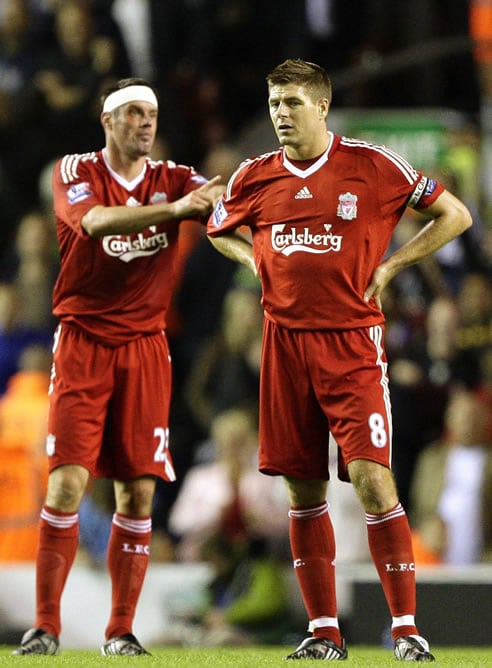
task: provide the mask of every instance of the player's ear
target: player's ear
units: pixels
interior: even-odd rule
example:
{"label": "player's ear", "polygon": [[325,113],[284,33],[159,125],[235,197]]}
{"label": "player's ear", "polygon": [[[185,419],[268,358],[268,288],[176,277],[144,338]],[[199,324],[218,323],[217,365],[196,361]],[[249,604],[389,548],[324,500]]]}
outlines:
{"label": "player's ear", "polygon": [[108,130],[112,129],[112,117],[111,113],[107,112],[102,112],[100,118],[101,123],[103,127],[103,128]]}
{"label": "player's ear", "polygon": [[318,109],[320,117],[321,118],[326,118],[329,108],[329,100],[326,98],[320,98],[318,101]]}

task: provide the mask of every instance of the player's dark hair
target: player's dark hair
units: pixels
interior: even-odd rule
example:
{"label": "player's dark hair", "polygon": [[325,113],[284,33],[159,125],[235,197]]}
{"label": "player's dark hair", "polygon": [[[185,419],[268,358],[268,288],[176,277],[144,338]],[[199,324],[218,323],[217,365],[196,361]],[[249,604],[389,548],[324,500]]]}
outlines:
{"label": "player's dark hair", "polygon": [[314,63],[298,59],[287,59],[272,70],[266,78],[269,87],[276,85],[283,85],[292,83],[312,89],[320,96],[326,98],[331,102],[332,96],[332,87],[330,78],[326,71],[320,66]]}
{"label": "player's dark hair", "polygon": [[154,93],[158,100],[158,92],[146,79],[137,77],[132,77],[119,80],[105,88],[101,94],[100,99],[101,109],[106,99],[110,94],[124,88],[134,85],[146,86],[150,88]]}

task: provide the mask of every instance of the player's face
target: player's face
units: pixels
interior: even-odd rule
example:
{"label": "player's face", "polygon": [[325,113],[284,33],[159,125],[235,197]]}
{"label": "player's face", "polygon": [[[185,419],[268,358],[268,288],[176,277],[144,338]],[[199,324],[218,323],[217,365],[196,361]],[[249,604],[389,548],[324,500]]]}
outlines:
{"label": "player's face", "polygon": [[281,145],[287,147],[287,154],[293,157],[315,157],[308,155],[311,151],[318,151],[320,142],[325,142],[327,133],[325,120],[329,104],[325,98],[315,99],[307,88],[301,85],[291,84],[270,86],[268,102],[270,115],[277,136]]}
{"label": "player's face", "polygon": [[151,151],[153,146],[157,129],[157,123],[158,111],[157,107],[147,102],[142,102],[131,102],[119,108],[116,114],[115,120],[113,124],[113,133],[114,139],[121,152],[135,159],[139,157],[148,155]]}

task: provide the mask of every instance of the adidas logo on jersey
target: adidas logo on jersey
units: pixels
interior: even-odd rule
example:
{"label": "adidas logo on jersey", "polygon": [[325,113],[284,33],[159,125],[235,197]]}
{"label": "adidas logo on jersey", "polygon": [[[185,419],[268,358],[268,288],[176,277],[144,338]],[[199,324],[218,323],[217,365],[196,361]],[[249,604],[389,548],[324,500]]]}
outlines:
{"label": "adidas logo on jersey", "polygon": [[313,196],[307,186],[302,187],[297,193],[294,198],[297,199],[304,199],[313,198]]}

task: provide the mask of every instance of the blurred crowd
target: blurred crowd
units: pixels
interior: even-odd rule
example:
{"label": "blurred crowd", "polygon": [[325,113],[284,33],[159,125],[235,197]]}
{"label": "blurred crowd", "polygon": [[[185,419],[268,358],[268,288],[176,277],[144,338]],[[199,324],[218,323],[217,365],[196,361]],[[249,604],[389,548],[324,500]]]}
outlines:
{"label": "blurred crowd", "polygon": [[[394,470],[414,533],[418,563],[466,565],[492,560],[492,215],[490,183],[492,96],[492,45],[459,49],[441,60],[376,79],[374,75],[393,51],[416,43],[455,37],[492,39],[491,4],[479,0],[395,2],[389,1],[289,0],[265,2],[243,0],[0,0],[0,453],[0,561],[32,560],[46,476],[44,444],[52,333],[51,292],[58,268],[50,189],[51,164],[60,154],[98,149],[103,139],[99,121],[99,93],[110,82],[128,76],[144,76],[160,91],[160,135],[152,156],[192,164],[208,177],[220,173],[227,180],[243,157],[237,140],[255,118],[265,114],[265,74],[286,56],[318,61],[334,74],[336,107],[445,107],[460,111],[467,122],[449,131],[445,155],[433,174],[467,203],[474,215],[473,227],[430,259],[401,273],[385,293],[386,337],[394,416]],[[153,558],[165,561],[208,560],[214,568],[208,612],[195,621],[201,643],[247,642],[274,628],[273,638],[286,631],[263,622],[288,618],[287,587],[278,580],[288,556],[287,501],[281,481],[261,476],[256,469],[258,379],[262,317],[257,279],[216,252],[197,223],[183,224],[175,299],[168,329],[174,365],[174,392],[171,419],[171,444],[179,482],[159,485],[155,503]],[[112,509],[104,480],[96,482],[81,510],[81,558],[97,566],[103,562]],[[330,499],[342,552],[337,561],[369,561],[366,543],[353,538],[366,529],[347,485]],[[398,245],[413,233],[415,222],[409,212],[393,240]],[[338,75],[352,69],[367,73],[366,80],[351,86]],[[346,549],[342,536],[351,527]]]}

